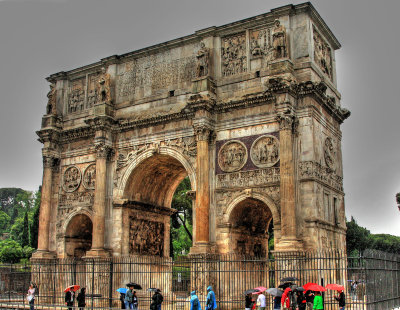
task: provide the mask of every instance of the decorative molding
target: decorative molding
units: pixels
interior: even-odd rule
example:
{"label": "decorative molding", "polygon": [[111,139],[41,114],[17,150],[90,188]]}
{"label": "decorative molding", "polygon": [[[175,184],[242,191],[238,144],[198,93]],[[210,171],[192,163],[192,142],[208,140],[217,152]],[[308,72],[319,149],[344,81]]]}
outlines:
{"label": "decorative molding", "polygon": [[299,176],[301,181],[310,181],[308,180],[318,181],[329,186],[334,189],[342,193],[343,193],[343,179],[340,175],[335,174],[331,168],[323,166],[317,162],[313,161],[304,161],[299,163],[298,168],[299,166]]}
{"label": "decorative molding", "polygon": [[236,172],[227,174],[220,174],[216,176],[216,188],[219,189],[228,188],[247,187],[258,186],[262,185],[275,184],[280,182],[280,167],[271,167],[257,170],[253,170],[240,172]]}
{"label": "decorative molding", "polygon": [[63,194],[60,195],[59,200],[59,205],[67,207],[67,206],[86,205],[90,206],[89,210],[91,210],[94,200],[94,191],[85,191],[81,192],[74,192]]}

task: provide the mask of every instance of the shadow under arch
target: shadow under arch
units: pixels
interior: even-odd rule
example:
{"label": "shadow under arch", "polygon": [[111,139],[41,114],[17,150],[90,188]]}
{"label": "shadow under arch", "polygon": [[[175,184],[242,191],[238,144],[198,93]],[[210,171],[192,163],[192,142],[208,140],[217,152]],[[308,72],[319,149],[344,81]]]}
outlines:
{"label": "shadow under arch", "polygon": [[196,178],[195,169],[187,158],[180,152],[170,147],[160,146],[157,151],[153,148],[145,151],[136,157],[127,167],[117,187],[117,193],[113,196],[117,199],[142,201],[143,202],[165,207],[170,207],[173,195],[177,187],[187,175],[190,181],[192,190],[196,192]]}
{"label": "shadow under arch", "polygon": [[280,227],[280,219],[277,207],[270,197],[266,195],[250,191],[251,192],[245,192],[234,199],[230,202],[226,210],[223,220],[224,224],[229,227],[228,234],[229,245],[228,246],[229,251],[238,254],[244,254],[254,256],[264,256],[268,255],[268,241],[269,237],[268,230],[270,223],[273,222],[275,227]]}
{"label": "shadow under arch", "polygon": [[92,240],[93,226],[91,216],[88,212],[84,210],[80,210],[73,213],[69,215],[64,224],[63,230],[65,233],[65,257],[77,257],[79,258],[85,256],[86,252],[91,249],[92,244]]}

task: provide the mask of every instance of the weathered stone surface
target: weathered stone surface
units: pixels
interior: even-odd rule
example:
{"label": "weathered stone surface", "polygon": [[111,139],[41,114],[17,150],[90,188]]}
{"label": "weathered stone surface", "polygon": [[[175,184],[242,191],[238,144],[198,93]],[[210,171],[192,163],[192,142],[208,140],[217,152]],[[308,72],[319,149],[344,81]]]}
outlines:
{"label": "weathered stone surface", "polygon": [[[193,193],[194,241],[192,253],[228,252],[267,255],[268,223],[273,223],[276,250],[321,249],[327,247],[344,249],[345,224],[340,125],[351,113],[340,106],[340,95],[336,87],[334,51],[341,46],[310,3],[298,5],[281,7],[265,14],[227,25],[209,28],[182,38],[122,55],[111,56],[89,66],[51,75],[47,80],[51,83],[46,112],[38,135],[43,145],[44,167],[38,257],[97,256],[147,254],[168,257],[171,204],[174,191],[185,176],[189,176]],[[72,237],[71,227],[78,227],[80,221],[82,225]]]}

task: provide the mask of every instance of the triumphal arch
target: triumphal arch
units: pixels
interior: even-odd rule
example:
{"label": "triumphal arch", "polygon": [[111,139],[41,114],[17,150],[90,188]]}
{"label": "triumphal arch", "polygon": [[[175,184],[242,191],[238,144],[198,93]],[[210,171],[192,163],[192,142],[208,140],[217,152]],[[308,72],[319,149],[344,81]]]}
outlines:
{"label": "triumphal arch", "polygon": [[112,257],[139,254],[169,257],[171,203],[175,189],[185,177],[189,178],[192,190],[189,194],[193,201],[194,218],[192,255],[200,253],[267,255],[268,226],[273,223],[275,251],[294,251],[330,248],[343,249],[345,245],[345,223],[340,125],[351,113],[340,106],[340,95],[336,87],[335,52],[341,45],[310,3],[280,7],[264,14],[222,26],[203,29],[187,36],[125,54],[107,57],[95,63],[48,77],[50,84],[47,107],[38,134],[43,145],[43,179],[38,251],[33,256],[37,258],[96,257]]}

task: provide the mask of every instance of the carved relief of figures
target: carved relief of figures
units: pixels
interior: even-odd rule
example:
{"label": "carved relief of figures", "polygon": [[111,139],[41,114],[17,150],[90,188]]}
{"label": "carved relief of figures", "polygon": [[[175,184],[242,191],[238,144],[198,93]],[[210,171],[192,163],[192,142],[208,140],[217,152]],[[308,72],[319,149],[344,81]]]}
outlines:
{"label": "carved relief of figures", "polygon": [[95,189],[96,170],[96,166],[95,164],[91,164],[86,168],[84,173],[83,176],[83,184],[86,189]]}
{"label": "carved relief of figures", "polygon": [[209,49],[205,47],[205,45],[202,41],[200,44],[200,49],[197,54],[196,56],[197,60],[196,73],[196,77],[200,77],[207,76],[209,73]]}
{"label": "carved relief of figures", "polygon": [[335,160],[334,162],[335,154],[332,139],[329,137],[328,136],[325,140],[324,147],[323,147],[325,163],[330,169],[334,170],[334,168]]}
{"label": "carved relief of figures", "polygon": [[63,178],[63,187],[66,192],[71,192],[75,191],[79,187],[81,180],[81,173],[79,169],[75,166],[70,166],[65,170]]}
{"label": "carved relief of figures", "polygon": [[272,35],[274,54],[274,59],[276,59],[288,57],[287,42],[286,34],[286,30],[284,26],[280,24],[280,22],[277,18],[274,23],[274,27],[272,31]]}
{"label": "carved relief of figures", "polygon": [[79,112],[83,110],[84,106],[85,93],[83,89],[79,88],[71,91],[69,99],[68,112],[71,113]]}
{"label": "carved relief of figures", "polygon": [[271,30],[269,29],[263,29],[261,30],[254,30],[250,32],[250,50],[252,58],[255,58],[263,56],[265,60],[266,65],[271,59],[273,55],[273,50],[270,37],[271,35]]}
{"label": "carved relief of figures", "polygon": [[237,172],[229,174],[221,174],[217,175],[217,183],[216,188],[244,187],[264,185],[272,183],[280,182],[280,171],[279,167],[273,167],[263,169],[247,171]]}
{"label": "carved relief of figures", "polygon": [[271,167],[277,163],[279,159],[279,142],[277,138],[271,135],[266,135],[260,137],[254,141],[250,151],[250,156],[254,164],[258,167],[263,168],[267,167]]}
{"label": "carved relief of figures", "polygon": [[97,92],[98,98],[98,102],[101,103],[105,102],[107,103],[111,103],[111,80],[110,75],[106,72],[106,68],[102,67],[102,73],[98,81]]}
{"label": "carved relief of figures", "polygon": [[56,113],[56,91],[55,84],[53,83],[51,84],[50,85],[50,90],[47,95],[48,101],[48,103],[46,109],[46,113],[55,115]]}
{"label": "carved relief of figures", "polygon": [[163,256],[164,248],[164,224],[160,222],[149,221],[142,219],[137,219],[136,217],[130,216],[130,228],[129,232],[130,248],[130,253],[140,254],[145,255],[150,255]]}
{"label": "carved relief of figures", "polygon": [[247,70],[246,42],[246,38],[245,34],[241,34],[233,36],[222,39],[222,50],[221,54],[222,60],[222,76],[229,76],[248,71]]}
{"label": "carved relief of figures", "polygon": [[226,172],[231,172],[240,170],[244,166],[247,161],[247,149],[245,145],[240,141],[234,140],[235,141],[230,141],[224,144],[221,148],[218,155],[218,162],[221,169]]}
{"label": "carved relief of figures", "polygon": [[315,61],[324,73],[330,77],[332,77],[332,68],[331,49],[321,36],[316,30],[317,29],[313,28],[314,48],[314,57]]}

